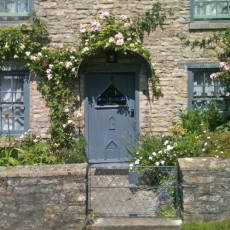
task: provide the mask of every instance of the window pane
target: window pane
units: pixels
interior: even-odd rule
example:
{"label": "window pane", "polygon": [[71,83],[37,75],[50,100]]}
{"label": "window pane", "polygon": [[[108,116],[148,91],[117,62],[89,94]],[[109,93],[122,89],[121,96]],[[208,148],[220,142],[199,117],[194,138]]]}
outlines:
{"label": "window pane", "polygon": [[193,101],[192,105],[193,103],[193,109],[202,110],[204,109],[204,103],[205,105],[204,101],[199,100]]}
{"label": "window pane", "polygon": [[28,0],[18,0],[18,12],[28,12]]}
{"label": "window pane", "polygon": [[108,105],[126,105],[127,101],[126,97],[119,92],[114,85],[111,84],[97,99],[97,105],[101,106]]}
{"label": "window pane", "polygon": [[194,85],[196,86],[200,85],[198,86],[203,86],[204,84],[204,74],[201,72],[195,72],[194,77]]}
{"label": "window pane", "polygon": [[14,110],[14,118],[15,116],[14,123],[14,130],[23,130],[24,128],[24,107],[15,107]]}
{"label": "window pane", "polygon": [[195,15],[205,15],[205,3],[201,2],[196,2],[195,5]]}
{"label": "window pane", "polygon": [[210,73],[205,73],[205,94],[204,92],[205,97],[215,96],[215,91],[214,82],[215,81],[211,80],[210,75]]}
{"label": "window pane", "polygon": [[198,86],[194,86],[194,88],[193,93],[194,97],[200,97],[204,95],[203,88],[203,87]]}
{"label": "window pane", "polygon": [[213,86],[209,86],[205,87],[205,91],[204,96],[207,97],[215,96],[215,91],[214,84]]}
{"label": "window pane", "polygon": [[215,86],[215,95],[218,96],[225,96],[227,91],[227,88],[224,86]]}
{"label": "window pane", "polygon": [[229,9],[228,8],[228,3],[226,2],[218,2],[217,5],[217,14],[228,14]]}
{"label": "window pane", "polygon": [[22,77],[16,76],[18,77],[14,77],[13,80],[13,84],[12,88],[13,94],[13,102],[23,102],[23,81]]}
{"label": "window pane", "polygon": [[9,13],[17,12],[16,9],[16,1],[8,0],[6,0],[6,12]]}
{"label": "window pane", "polygon": [[1,93],[1,102],[3,103],[7,103],[12,102],[12,87],[11,80],[12,82],[12,77],[6,76],[4,76],[1,80],[1,89],[0,87]]}
{"label": "window pane", "polygon": [[2,129],[3,131],[12,130],[13,118],[13,114],[12,107],[3,107],[2,110]]}
{"label": "window pane", "polygon": [[4,76],[1,80],[1,89],[0,87],[1,93],[1,102],[4,103],[12,103],[19,102],[19,103],[23,102],[23,78],[20,76],[13,77],[11,76]]}
{"label": "window pane", "polygon": [[4,0],[0,0],[0,12],[5,12],[5,1]]}
{"label": "window pane", "polygon": [[216,15],[216,3],[214,2],[207,2],[206,5],[206,14],[209,15]]}

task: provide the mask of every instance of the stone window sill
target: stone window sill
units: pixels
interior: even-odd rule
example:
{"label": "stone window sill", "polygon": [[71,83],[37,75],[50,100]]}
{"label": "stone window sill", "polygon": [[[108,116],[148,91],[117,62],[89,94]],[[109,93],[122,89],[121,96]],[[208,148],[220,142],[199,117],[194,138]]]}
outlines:
{"label": "stone window sill", "polygon": [[189,29],[192,30],[204,30],[221,29],[225,29],[229,27],[230,27],[230,21],[228,22],[213,23],[207,22],[196,22],[190,23]]}

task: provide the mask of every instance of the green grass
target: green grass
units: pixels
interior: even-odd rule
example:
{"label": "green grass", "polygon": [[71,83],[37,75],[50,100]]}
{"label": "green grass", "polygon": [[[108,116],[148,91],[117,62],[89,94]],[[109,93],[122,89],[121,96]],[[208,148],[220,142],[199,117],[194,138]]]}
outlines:
{"label": "green grass", "polygon": [[227,221],[217,222],[210,222],[200,223],[202,222],[196,223],[184,223],[181,228],[181,230],[230,230],[230,220],[225,220]]}

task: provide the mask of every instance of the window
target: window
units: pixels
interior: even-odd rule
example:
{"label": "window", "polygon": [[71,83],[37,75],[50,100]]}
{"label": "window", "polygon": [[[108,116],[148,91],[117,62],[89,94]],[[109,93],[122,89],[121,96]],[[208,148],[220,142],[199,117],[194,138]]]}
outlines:
{"label": "window", "polygon": [[125,96],[120,93],[115,87],[115,86],[111,84],[97,99],[97,105],[101,106],[108,105],[125,105],[127,104],[127,100]]}
{"label": "window", "polygon": [[1,71],[0,74],[0,124],[1,134],[7,134],[10,130],[10,134],[13,135],[21,134],[28,130],[29,126],[29,77],[28,72],[24,71]]}
{"label": "window", "polygon": [[194,21],[215,20],[229,20],[230,18],[230,0],[191,0],[191,16]]}
{"label": "window", "polygon": [[0,0],[0,21],[21,21],[26,20],[28,19],[28,15],[32,12],[32,0]]}
{"label": "window", "polygon": [[204,108],[206,103],[213,101],[215,101],[217,104],[220,111],[226,111],[228,107],[228,100],[227,100],[225,95],[227,90],[225,85],[220,81],[216,80],[211,80],[210,75],[213,73],[218,72],[218,69],[191,69],[193,70],[189,70],[189,79],[188,98],[189,108],[193,109],[197,109],[202,111]]}

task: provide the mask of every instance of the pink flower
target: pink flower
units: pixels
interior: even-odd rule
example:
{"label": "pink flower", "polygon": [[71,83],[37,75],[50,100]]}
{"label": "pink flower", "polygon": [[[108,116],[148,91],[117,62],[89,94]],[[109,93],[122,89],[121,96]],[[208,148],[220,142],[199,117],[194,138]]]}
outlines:
{"label": "pink flower", "polygon": [[99,22],[95,21],[91,23],[91,27],[92,25],[91,30],[93,32],[99,32],[101,29],[101,24]]}
{"label": "pink flower", "polygon": [[219,65],[219,67],[225,70],[229,70],[230,69],[230,65],[226,62],[220,62]]}
{"label": "pink flower", "polygon": [[100,14],[100,19],[105,20],[103,19],[108,19],[110,17],[110,13],[108,12],[104,12]]}
{"label": "pink flower", "polygon": [[124,38],[122,34],[122,33],[119,32],[119,33],[115,35],[115,38],[119,40],[119,39],[123,39]]}
{"label": "pink flower", "polygon": [[230,92],[227,92],[226,95],[228,97],[230,97]]}
{"label": "pink flower", "polygon": [[210,76],[211,80],[216,80],[218,77],[219,73],[212,73]]}
{"label": "pink flower", "polygon": [[128,17],[126,15],[122,15],[120,16],[122,20],[126,20]]}
{"label": "pink flower", "polygon": [[119,39],[116,41],[116,45],[121,46],[124,44],[124,40],[123,39]]}

